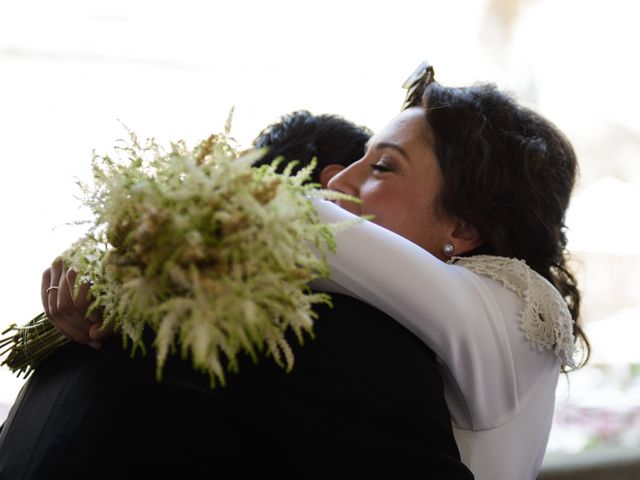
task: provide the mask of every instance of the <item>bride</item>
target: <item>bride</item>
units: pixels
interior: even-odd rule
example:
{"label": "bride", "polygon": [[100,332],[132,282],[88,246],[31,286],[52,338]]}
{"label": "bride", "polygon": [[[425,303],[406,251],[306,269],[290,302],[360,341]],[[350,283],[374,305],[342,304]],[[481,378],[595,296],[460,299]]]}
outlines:
{"label": "bride", "polygon": [[[328,187],[358,197],[361,202],[315,202],[323,222],[335,222],[363,214],[373,215],[373,222],[365,222],[337,234],[337,252],[329,257],[331,278],[315,286],[328,291],[347,293],[387,313],[430,347],[438,357],[455,435],[462,459],[478,480],[535,479],[540,469],[552,423],[556,385],[561,371],[577,367],[575,344],[581,338],[588,354],[588,344],[578,322],[580,294],[566,263],[564,220],[576,173],[577,161],[570,143],[554,125],[488,84],[455,89],[432,82],[425,71],[407,107],[370,141],[364,156],[331,179]],[[48,315],[58,326],[70,321],[63,308]],[[108,333],[93,327],[90,342],[101,341]],[[48,290],[46,304],[56,305],[57,290]]]}

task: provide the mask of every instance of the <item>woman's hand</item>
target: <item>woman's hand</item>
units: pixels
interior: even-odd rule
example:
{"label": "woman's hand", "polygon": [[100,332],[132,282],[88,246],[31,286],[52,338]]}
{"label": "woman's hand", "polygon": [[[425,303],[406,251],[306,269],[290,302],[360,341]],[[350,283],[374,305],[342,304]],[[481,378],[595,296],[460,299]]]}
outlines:
{"label": "woman's hand", "polygon": [[103,321],[97,311],[86,317],[87,311],[91,303],[89,292],[90,285],[86,282],[80,285],[76,296],[72,295],[77,275],[73,269],[65,269],[62,260],[58,259],[42,274],[41,295],[42,303],[47,317],[56,328],[65,336],[71,340],[98,349],[102,347],[102,341],[114,335],[113,328],[102,328]]}

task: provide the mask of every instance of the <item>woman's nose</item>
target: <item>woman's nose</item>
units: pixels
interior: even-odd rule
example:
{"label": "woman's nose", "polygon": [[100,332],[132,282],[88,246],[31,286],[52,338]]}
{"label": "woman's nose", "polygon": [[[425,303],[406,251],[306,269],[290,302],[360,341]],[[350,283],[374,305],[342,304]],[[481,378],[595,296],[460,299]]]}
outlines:
{"label": "woman's nose", "polygon": [[354,196],[358,196],[357,169],[359,162],[355,162],[331,178],[327,185],[328,189]]}

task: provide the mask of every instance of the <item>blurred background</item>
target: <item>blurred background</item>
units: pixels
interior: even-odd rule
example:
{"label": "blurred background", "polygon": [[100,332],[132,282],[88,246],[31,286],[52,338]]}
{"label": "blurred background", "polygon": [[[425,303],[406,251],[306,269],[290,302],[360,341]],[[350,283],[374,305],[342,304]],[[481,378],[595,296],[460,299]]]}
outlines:
{"label": "blurred background", "polygon": [[[286,112],[303,108],[316,113],[337,113],[377,131],[400,110],[404,95],[401,84],[422,59],[435,64],[437,80],[455,86],[488,80],[514,93],[520,100],[553,120],[571,138],[581,161],[581,178],[568,215],[570,246],[584,294],[583,316],[594,347],[590,367],[561,378],[554,426],[548,452],[550,462],[590,451],[640,448],[640,223],[637,211],[640,206],[640,69],[638,62],[640,3],[623,0],[520,0],[268,1],[235,0],[231,2],[111,0],[0,1],[0,249],[4,266],[0,281],[0,327],[27,321],[40,311],[40,274],[79,234],[65,223],[84,218],[76,198],[76,179],[89,179],[92,148],[105,153],[125,132],[120,121],[143,137],[152,136],[163,143],[183,138],[193,143],[222,128],[230,107],[235,107],[233,136],[246,146],[260,130]],[[22,383],[4,368],[0,370],[0,421],[4,419]]]}

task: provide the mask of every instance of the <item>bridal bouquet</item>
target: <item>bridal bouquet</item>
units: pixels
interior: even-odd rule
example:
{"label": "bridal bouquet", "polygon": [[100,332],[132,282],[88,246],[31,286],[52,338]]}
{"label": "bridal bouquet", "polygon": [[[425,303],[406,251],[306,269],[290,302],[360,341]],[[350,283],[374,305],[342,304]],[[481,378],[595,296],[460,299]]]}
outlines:
{"label": "bridal bouquet", "polygon": [[[305,183],[313,168],[313,164],[291,176],[291,168],[276,174],[277,164],[252,168],[263,151],[239,152],[229,136],[229,120],[223,133],[211,136],[192,149],[182,140],[165,149],[152,140],[141,143],[133,133],[118,145],[113,156],[93,154],[93,185],[81,184],[84,204],[93,212],[87,233],[62,255],[65,264],[79,272],[76,289],[81,282],[90,282],[93,302],[88,313],[99,309],[107,325],[114,325],[122,334],[124,345],[144,350],[143,331],[150,329],[154,333],[158,378],[168,355],[177,350],[197,368],[208,373],[213,384],[225,381],[225,369],[236,370],[238,354],[245,351],[255,359],[262,352],[290,370],[294,359],[284,335],[290,328],[302,342],[304,332],[312,333],[314,303],[331,301],[326,294],[311,292],[308,283],[329,273],[323,254],[334,248],[333,234],[345,225],[319,223],[311,199],[342,196]],[[3,363],[15,371],[27,374],[49,353],[66,341],[42,314],[23,327],[12,326],[1,344],[9,354]]]}

